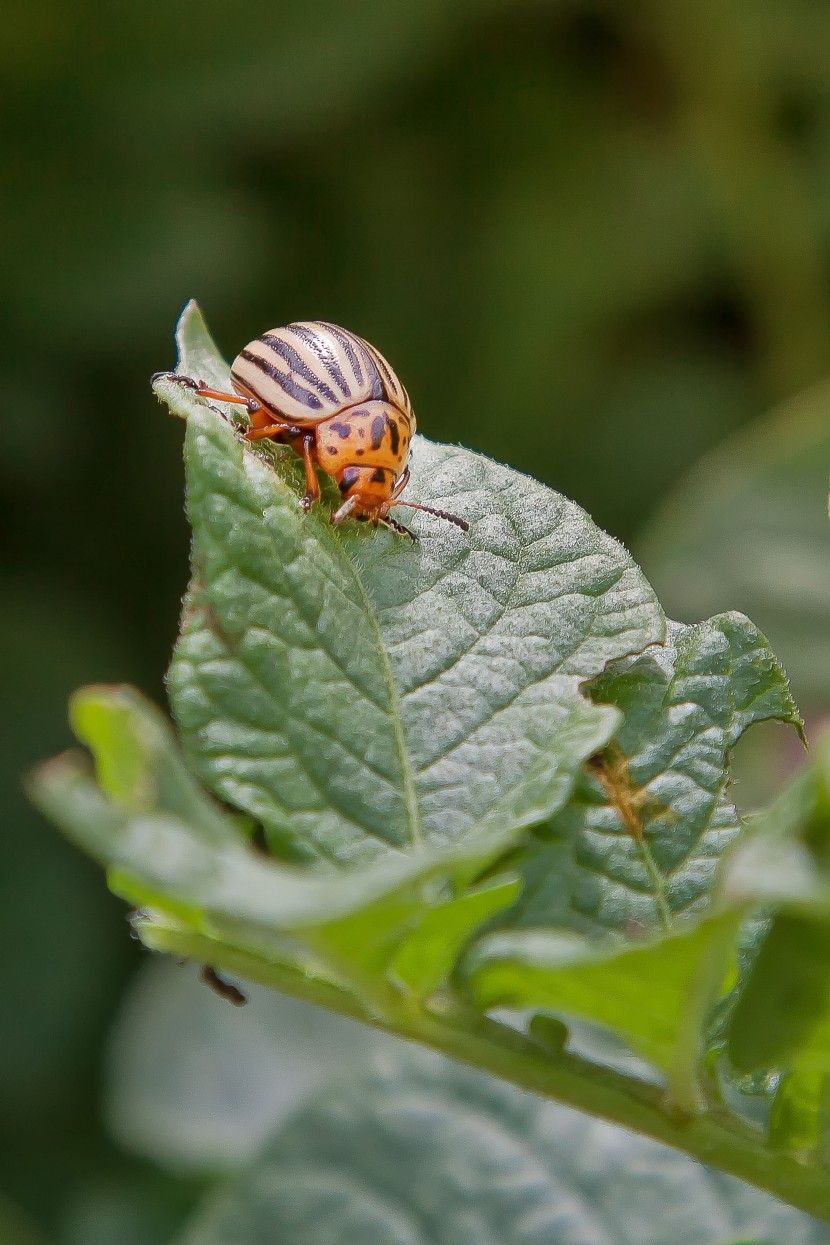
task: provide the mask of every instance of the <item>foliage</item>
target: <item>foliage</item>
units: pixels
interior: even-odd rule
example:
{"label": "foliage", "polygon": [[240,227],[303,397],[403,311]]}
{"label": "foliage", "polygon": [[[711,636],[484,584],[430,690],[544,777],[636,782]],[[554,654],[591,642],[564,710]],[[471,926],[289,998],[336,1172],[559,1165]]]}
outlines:
{"label": "foliage", "polygon": [[[610,1245],[709,1245],[742,1233],[801,1245],[828,1240],[823,1227],[739,1182],[706,1169],[643,1138],[627,1137],[595,1120],[577,1115],[435,1057],[386,1059],[357,1082],[339,1086],[288,1123],[253,1167],[211,1197],[181,1239],[181,1245],[216,1245],[234,1238],[261,1245],[274,1240],[312,1239],[321,1245],[352,1239],[368,1243],[466,1240],[484,1245],[518,1241],[531,1245],[548,1245],[552,1241],[603,1241]],[[632,1171],[648,1172],[648,1181],[632,1178]]]}
{"label": "foliage", "polygon": [[828,391],[822,384],[800,395],[745,432],[734,436],[700,462],[663,504],[639,542],[640,553],[662,595],[683,617],[736,605],[745,610],[771,635],[786,636],[788,669],[801,705],[819,713],[828,702],[827,602],[825,569],[830,535],[825,510],[830,442],[827,418]]}
{"label": "foliage", "polygon": [[[727,791],[730,753],[751,723],[774,719],[803,729],[784,674],[762,634],[742,614],[722,614],[693,627],[667,622],[640,568],[573,503],[518,474],[464,450],[416,441],[411,497],[454,509],[471,524],[465,535],[416,512],[417,545],[362,525],[331,529],[329,494],[307,516],[298,505],[298,465],[290,451],[253,452],[219,406],[162,377],[157,393],[185,420],[188,514],[193,527],[192,576],[168,685],[182,745],[159,712],[130,688],[91,686],[73,697],[71,722],[96,764],[70,753],[39,768],[30,787],[38,805],[107,869],[111,889],[135,906],[134,929],[145,944],[284,991],[669,1143],[824,1218],[825,1005],[830,889],[826,843],[830,797],[830,751],[820,749],[805,775],[744,830]],[[295,1163],[291,1198],[258,1204],[242,1182],[245,1216],[230,1196],[194,1219],[187,1245],[217,1241],[229,1223],[252,1243],[276,1224],[299,1240],[303,1231]],[[179,371],[227,386],[227,371],[192,304],[179,323]],[[737,1072],[772,1076],[777,1089],[766,1134],[721,1101]],[[596,1023],[648,1062],[617,1072],[572,1045],[565,1024]],[[330,1205],[334,1240],[369,1214],[361,1196],[338,1192]],[[500,1193],[486,1230],[499,1235],[513,1211]],[[309,1188],[320,1180],[310,1153]],[[377,1218],[377,1240],[394,1239]],[[253,1171],[254,1188],[273,1178]]]}
{"label": "foliage", "polygon": [[[72,688],[92,680],[129,680],[160,701],[189,538],[180,503],[179,428],[148,405],[147,376],[170,361],[167,324],[192,292],[205,302],[228,353],[268,324],[319,314],[365,333],[397,364],[428,435],[481,448],[571,495],[632,546],[670,616],[690,621],[739,607],[763,630],[793,679],[794,694],[814,721],[828,710],[825,577],[826,397],[815,391],[812,444],[802,454],[793,420],[757,434],[784,468],[753,477],[756,414],[826,374],[830,360],[828,11],[810,0],[736,0],[705,8],[688,0],[603,0],[320,3],[303,8],[275,1],[67,5],[38,0],[5,13],[0,72],[7,107],[0,128],[6,194],[0,195],[5,417],[0,423],[0,658],[4,745],[0,758],[0,937],[5,948],[0,1036],[0,1186],[60,1245],[114,1240],[168,1243],[138,1209],[154,1202],[184,1215],[192,1187],[127,1157],[97,1112],[113,1021],[145,957],[123,934],[123,909],[100,885],[94,866],[53,833],[22,796],[20,773],[66,744],[65,699]],[[747,733],[731,762],[738,805],[756,808],[804,759],[796,735],[770,724]],[[597,891],[648,910],[651,898],[596,874],[589,849],[572,865],[580,885],[560,909],[567,927],[596,928]],[[677,508],[653,510],[695,459],[740,427],[747,433],[693,474]],[[718,503],[709,486],[719,481],[726,507],[698,539]],[[761,1115],[760,1099],[739,1101]]]}

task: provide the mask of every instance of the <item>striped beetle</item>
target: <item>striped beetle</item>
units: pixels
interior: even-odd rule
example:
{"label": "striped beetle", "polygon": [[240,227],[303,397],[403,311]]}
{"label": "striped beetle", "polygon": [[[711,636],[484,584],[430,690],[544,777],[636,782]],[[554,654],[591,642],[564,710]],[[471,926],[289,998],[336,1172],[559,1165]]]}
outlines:
{"label": "striped beetle", "polygon": [[304,459],[306,491],[300,503],[306,511],[321,495],[315,464],[336,480],[344,501],[330,517],[335,525],[349,517],[384,524],[416,540],[414,534],[388,515],[391,508],[402,504],[447,520],[467,532],[469,524],[455,515],[400,498],[410,476],[408,461],[416,421],[406,390],[382,355],[361,337],[324,321],[303,321],[267,331],[240,351],[230,368],[234,394],[217,391],[192,378],[170,373],[157,374],[192,388],[199,396],[246,406],[250,423],[243,437],[252,442],[265,438],[290,445]]}

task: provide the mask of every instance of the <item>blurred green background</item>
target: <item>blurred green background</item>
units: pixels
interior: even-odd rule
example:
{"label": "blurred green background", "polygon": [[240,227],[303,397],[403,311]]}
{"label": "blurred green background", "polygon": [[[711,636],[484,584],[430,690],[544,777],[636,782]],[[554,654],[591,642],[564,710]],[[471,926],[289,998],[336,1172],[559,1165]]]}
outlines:
{"label": "blurred green background", "polygon": [[[176,1179],[121,1147],[101,1121],[104,1043],[141,957],[99,875],[26,808],[19,774],[68,742],[65,697],[82,680],[132,680],[158,700],[188,568],[180,466],[181,429],[150,397],[149,374],[173,365],[172,326],[186,299],[196,296],[228,357],[265,328],[297,318],[330,318],[371,339],[392,361],[412,393],[422,432],[488,452],[574,496],[607,528],[634,546],[670,607],[689,620],[730,605],[749,609],[791,668],[806,708],[820,715],[830,704],[830,595],[824,510],[830,446],[830,398],[821,388],[756,429],[756,418],[830,372],[830,7],[814,0],[317,0],[317,4],[30,0],[7,11],[0,46],[2,177],[0,220],[3,418],[0,426],[3,682],[0,1066],[0,1194],[0,1240],[132,1241],[106,1217],[113,1201],[138,1205],[134,1241],[164,1243],[200,1187],[199,1177]],[[725,443],[683,484],[694,462]]]}

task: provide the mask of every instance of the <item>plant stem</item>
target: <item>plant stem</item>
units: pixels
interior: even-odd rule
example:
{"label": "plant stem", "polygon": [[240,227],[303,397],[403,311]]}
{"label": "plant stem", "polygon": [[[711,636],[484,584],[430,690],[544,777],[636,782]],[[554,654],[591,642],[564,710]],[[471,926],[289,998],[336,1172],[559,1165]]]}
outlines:
{"label": "plant stem", "polygon": [[762,1133],[720,1108],[688,1118],[666,1108],[664,1092],[658,1087],[595,1064],[573,1054],[542,1049],[522,1033],[451,1002],[441,1012],[415,1008],[403,998],[397,1016],[374,1016],[360,1000],[338,985],[284,964],[275,964],[154,917],[137,923],[142,939],[150,948],[209,963],[217,968],[351,1018],[490,1073],[522,1089],[544,1096],[651,1138],[746,1181],[812,1215],[830,1221],[830,1176],[826,1168],[796,1161],[767,1148]]}

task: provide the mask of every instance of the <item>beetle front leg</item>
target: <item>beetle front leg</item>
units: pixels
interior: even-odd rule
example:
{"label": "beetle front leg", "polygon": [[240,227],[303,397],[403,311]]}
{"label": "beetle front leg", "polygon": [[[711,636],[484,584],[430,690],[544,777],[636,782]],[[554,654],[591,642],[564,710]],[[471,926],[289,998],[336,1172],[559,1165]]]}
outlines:
{"label": "beetle front leg", "polygon": [[406,467],[402,475],[396,484],[393,491],[391,500],[397,499],[406,487],[409,482],[411,473],[409,467]]}
{"label": "beetle front leg", "polygon": [[246,429],[243,433],[244,439],[250,442],[266,439],[280,440],[284,439],[285,425],[281,423],[275,423],[262,427],[252,428]]}
{"label": "beetle front leg", "polygon": [[387,515],[381,521],[382,523],[400,534],[408,536],[413,543],[418,543],[418,538],[411,530],[391,517]]}
{"label": "beetle front leg", "polygon": [[306,493],[301,499],[300,503],[303,509],[308,511],[313,503],[320,499],[321,493],[319,481],[316,473],[313,455],[315,440],[314,434],[307,434],[302,437],[301,451],[305,470],[306,488]]}
{"label": "beetle front leg", "polygon": [[260,410],[261,405],[255,398],[246,398],[238,394],[220,391],[209,387],[202,381],[197,381],[190,377],[170,372],[160,372],[154,374],[151,380],[166,379],[192,389],[197,396],[232,404],[236,404],[245,406],[249,414],[253,415]]}

